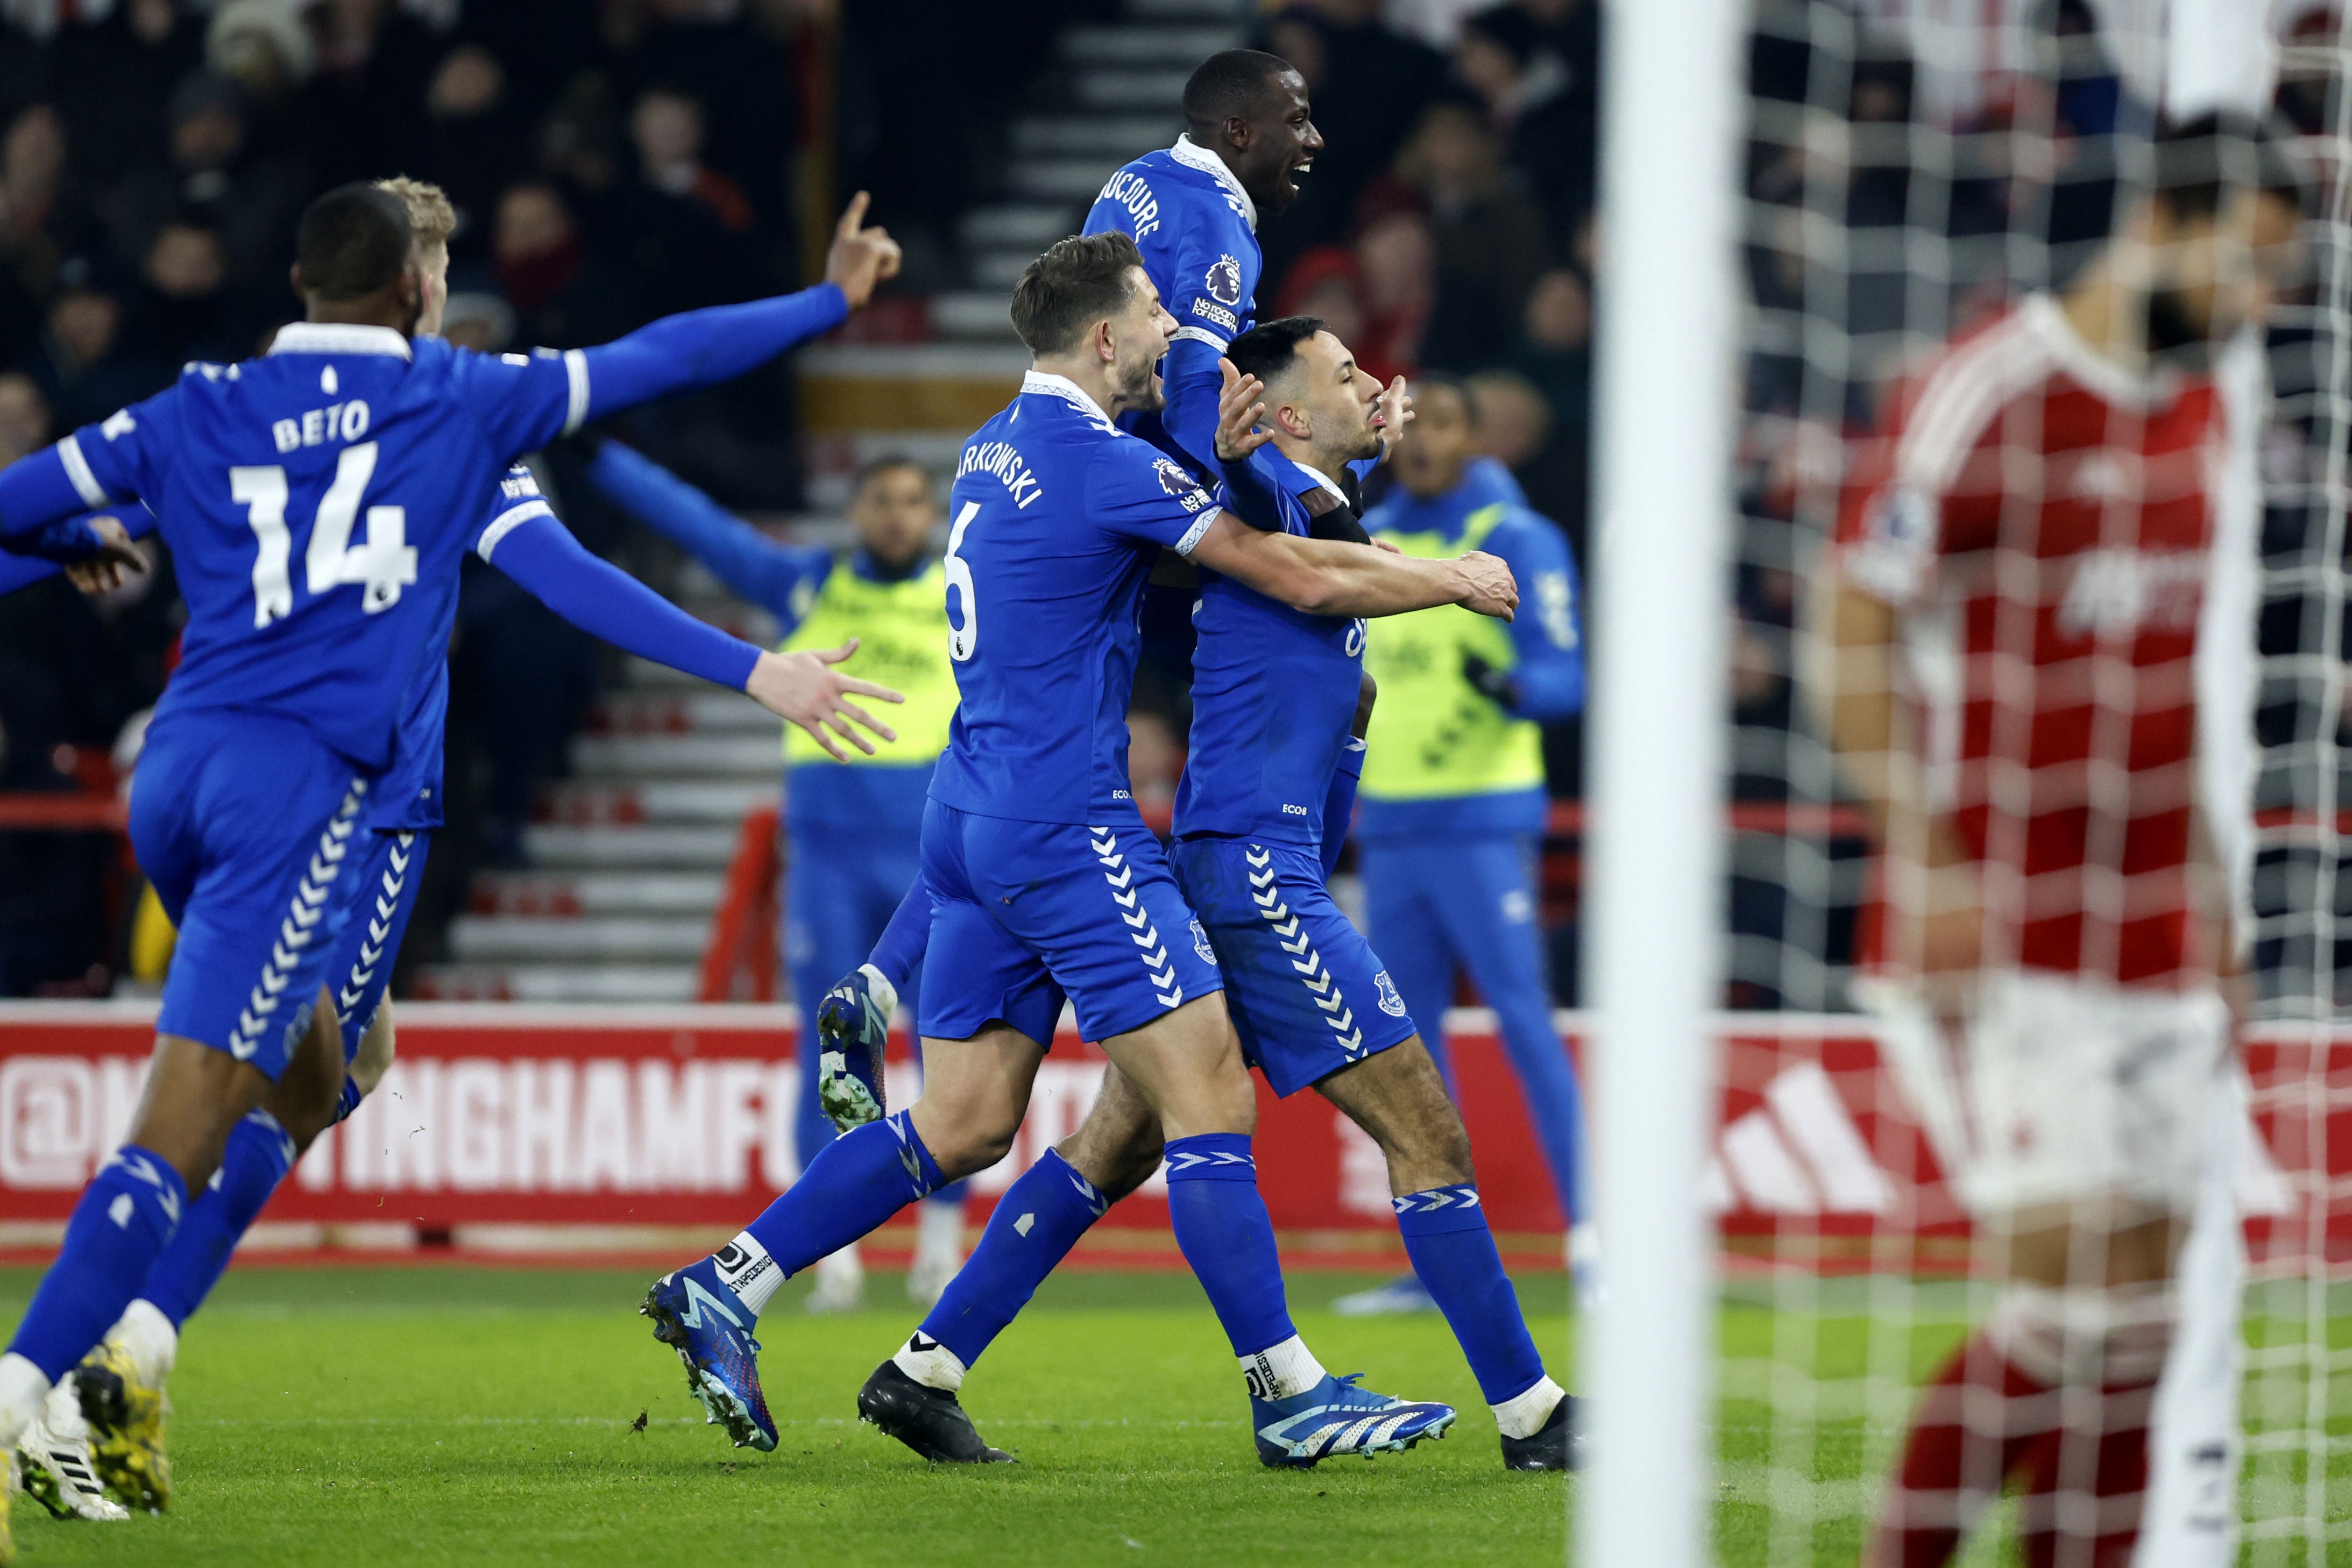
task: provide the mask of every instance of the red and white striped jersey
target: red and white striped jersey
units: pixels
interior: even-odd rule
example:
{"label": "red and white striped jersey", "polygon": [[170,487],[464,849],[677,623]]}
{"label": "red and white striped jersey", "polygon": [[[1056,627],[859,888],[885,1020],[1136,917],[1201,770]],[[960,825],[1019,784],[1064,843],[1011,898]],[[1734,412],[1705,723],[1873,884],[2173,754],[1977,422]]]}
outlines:
{"label": "red and white striped jersey", "polygon": [[1859,451],[1842,502],[1837,551],[1843,580],[1903,611],[1907,695],[1917,706],[1933,807],[1949,812],[1982,873],[1991,950],[2030,967],[2142,984],[2177,984],[2211,963],[2196,946],[2188,878],[2197,731],[2192,656],[2210,573],[2221,567],[2211,545],[2221,436],[2219,398],[2210,380],[2174,373],[2138,379],[2095,353],[2074,330],[2053,298],[2038,295],[1955,340],[1892,397],[1881,428]]}

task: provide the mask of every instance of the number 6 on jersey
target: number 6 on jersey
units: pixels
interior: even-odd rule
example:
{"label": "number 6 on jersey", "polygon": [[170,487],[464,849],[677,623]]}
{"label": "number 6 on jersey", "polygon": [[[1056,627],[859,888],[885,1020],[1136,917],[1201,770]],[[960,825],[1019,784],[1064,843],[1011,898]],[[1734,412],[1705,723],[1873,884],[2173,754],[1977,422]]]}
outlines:
{"label": "number 6 on jersey", "polygon": [[971,566],[959,553],[968,527],[981,509],[981,502],[970,500],[961,508],[953,524],[943,563],[949,594],[961,596],[961,625],[950,620],[949,632],[950,652],[955,662],[970,661],[976,646],[977,628],[976,588]]}

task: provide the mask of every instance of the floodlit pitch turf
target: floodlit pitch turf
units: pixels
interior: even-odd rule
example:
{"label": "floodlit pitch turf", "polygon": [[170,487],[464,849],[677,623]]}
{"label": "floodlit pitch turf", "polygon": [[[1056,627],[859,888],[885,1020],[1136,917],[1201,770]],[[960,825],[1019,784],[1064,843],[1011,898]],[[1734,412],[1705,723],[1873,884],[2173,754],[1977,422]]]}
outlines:
{"label": "floodlit pitch turf", "polygon": [[[854,1418],[855,1388],[917,1322],[894,1274],[868,1279],[869,1312],[842,1319],[806,1316],[796,1281],[771,1310],[763,1365],[784,1442],[772,1456],[731,1450],[686,1396],[678,1366],[634,1314],[642,1273],[428,1269],[235,1271],[190,1329],[173,1385],[174,1511],[118,1526],[58,1525],[23,1500],[14,1513],[25,1568],[94,1563],[236,1564],[630,1563],[743,1560],[790,1564],[1325,1563],[1356,1558],[1428,1564],[1560,1562],[1571,1479],[1504,1473],[1491,1419],[1441,1319],[1338,1320],[1322,1304],[1375,1277],[1299,1271],[1291,1280],[1301,1327],[1328,1364],[1391,1391],[1454,1402],[1464,1413],[1452,1436],[1406,1454],[1275,1474],[1255,1462],[1233,1364],[1199,1290],[1184,1274],[1073,1274],[1054,1280],[973,1376],[966,1399],[988,1437],[1021,1455],[1021,1465],[935,1470]],[[1764,1360],[1778,1352],[1847,1379],[1865,1369],[1861,1281],[1825,1289],[1818,1318],[1770,1312],[1752,1287],[1733,1289],[1725,1313],[1717,1543],[1723,1564],[1853,1564],[1879,1455],[1900,1437],[1826,1410],[1805,1451],[1773,1452]],[[1912,1345],[1915,1378],[1958,1343],[1959,1295],[1948,1286],[1921,1292]],[[2326,1403],[2343,1455],[2325,1496],[2341,1541],[2352,1511],[2352,1369]],[[1530,1277],[1523,1288],[1554,1372],[1569,1377],[1564,1284],[1558,1274]],[[2272,1515],[2301,1512],[2294,1460],[2257,1461],[2248,1491]],[[2272,1376],[2249,1403],[2284,1427],[2301,1422],[2303,1384]],[[37,1275],[0,1270],[0,1323],[14,1323]],[[2352,1301],[2345,1301],[2327,1338],[2352,1368]],[[2301,1340],[2301,1323],[2258,1316],[2256,1343]],[[2014,1561],[1998,1541],[1979,1541],[1969,1565]],[[1796,1502],[1823,1521],[1792,1529]]]}
{"label": "floodlit pitch turf", "polygon": [[[1305,1333],[1336,1371],[1367,1370],[1375,1387],[1454,1402],[1465,1411],[1455,1434],[1406,1454],[1269,1473],[1255,1458],[1238,1374],[1204,1300],[1188,1275],[1076,1274],[1052,1281],[974,1375],[967,1401],[986,1437],[1021,1455],[1020,1465],[936,1470],[855,1418],[856,1387],[919,1320],[892,1273],[869,1277],[867,1313],[827,1319],[801,1312],[794,1281],[766,1315],[762,1372],[784,1440],[773,1455],[733,1450],[687,1396],[679,1366],[633,1312],[647,1279],[639,1273],[263,1269],[234,1271],[187,1332],[173,1385],[173,1511],[123,1525],[57,1524],[23,1499],[14,1511],[23,1568],[79,1564],[675,1563],[714,1560],[784,1563],[935,1564],[1334,1563],[1372,1550],[1399,1563],[1557,1562],[1566,1533],[1561,1477],[1505,1473],[1491,1417],[1440,1319],[1341,1321],[1318,1309],[1372,1277],[1299,1273],[1292,1288]],[[14,1323],[37,1277],[0,1271],[0,1323]],[[1564,1299],[1536,1328],[1548,1347],[1566,1343],[1565,1283],[1537,1276]]]}

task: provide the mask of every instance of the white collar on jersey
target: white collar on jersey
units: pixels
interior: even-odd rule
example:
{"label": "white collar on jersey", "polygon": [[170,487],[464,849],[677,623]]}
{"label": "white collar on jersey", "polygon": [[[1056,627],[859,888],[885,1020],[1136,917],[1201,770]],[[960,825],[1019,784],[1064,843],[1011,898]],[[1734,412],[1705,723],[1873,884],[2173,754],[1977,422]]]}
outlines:
{"label": "white collar on jersey", "polygon": [[1343,506],[1349,504],[1345,492],[1332,478],[1312,465],[1293,458],[1292,463],[1305,473],[1317,481],[1319,486],[1339,500]]}
{"label": "white collar on jersey", "polygon": [[286,353],[317,353],[376,354],[412,358],[410,340],[393,329],[373,325],[307,322],[292,322],[279,329],[268,351],[272,355]]}
{"label": "white collar on jersey", "polygon": [[1061,397],[1104,424],[1111,424],[1111,421],[1091,396],[1067,378],[1033,369],[1025,372],[1021,391],[1024,394],[1038,393]]}
{"label": "white collar on jersey", "polygon": [[2179,391],[2180,372],[2167,365],[2138,374],[2112,360],[2081,336],[2054,295],[2035,292],[2021,303],[2019,312],[2032,333],[2045,345],[2058,369],[2091,392],[2111,402],[2137,408],[2156,408],[2169,402]]}
{"label": "white collar on jersey", "polygon": [[1257,227],[1257,214],[1254,201],[1223,160],[1212,152],[1194,143],[1187,134],[1181,134],[1171,149],[1171,154],[1178,162],[1213,175],[1239,204],[1240,210],[1252,232]]}

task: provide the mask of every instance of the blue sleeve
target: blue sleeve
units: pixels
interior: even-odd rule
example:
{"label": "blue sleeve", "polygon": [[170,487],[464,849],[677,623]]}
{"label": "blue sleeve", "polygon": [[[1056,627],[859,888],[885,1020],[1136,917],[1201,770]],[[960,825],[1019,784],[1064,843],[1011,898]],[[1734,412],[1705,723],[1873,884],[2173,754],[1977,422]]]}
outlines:
{"label": "blue sleeve", "polygon": [[[58,574],[67,562],[33,554],[0,551],[0,597]],[[88,533],[88,525],[100,516],[113,516],[121,522],[133,540],[153,533],[157,523],[152,512],[137,506],[102,513],[82,514],[61,524],[49,525],[49,528],[78,528]],[[91,544],[95,548],[95,534],[89,534]]]}
{"label": "blue sleeve", "polygon": [[151,498],[162,486],[162,453],[167,448],[176,415],[177,390],[173,388],[121,411],[0,470],[0,544],[18,554],[34,554],[62,561],[79,560],[96,549],[96,538],[80,521],[79,514],[125,502]]}
{"label": "blue sleeve", "polygon": [[791,295],[683,313],[659,319],[612,343],[584,350],[586,417],[598,418],[677,391],[723,382],[743,374],[806,340],[828,331],[846,319],[850,308],[839,287],[829,282]]}
{"label": "blue sleeve", "polygon": [[1135,544],[1158,545],[1188,555],[1219,514],[1217,505],[1187,468],[1139,438],[1124,438],[1102,442],[1087,470],[1086,520],[1114,539]]}
{"label": "blue sleeve", "polygon": [[717,504],[709,497],[625,445],[607,440],[587,471],[591,483],[622,507],[696,557],[736,594],[774,614],[788,634],[804,614],[805,603],[799,596],[830,570],[834,558],[824,549],[780,545]]}
{"label": "blue sleeve", "polygon": [[623,650],[726,687],[743,689],[762,651],[690,616],[626,573],[584,549],[541,501],[514,508],[484,535],[478,552],[569,622]]}
{"label": "blue sleeve", "polygon": [[1489,538],[1488,548],[1509,563],[1518,584],[1522,603],[1510,629],[1519,662],[1510,673],[1521,694],[1515,716],[1547,722],[1570,716],[1582,710],[1585,695],[1585,677],[1579,614],[1577,573],[1566,539],[1557,528],[1535,514],[1521,512]]}

